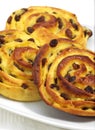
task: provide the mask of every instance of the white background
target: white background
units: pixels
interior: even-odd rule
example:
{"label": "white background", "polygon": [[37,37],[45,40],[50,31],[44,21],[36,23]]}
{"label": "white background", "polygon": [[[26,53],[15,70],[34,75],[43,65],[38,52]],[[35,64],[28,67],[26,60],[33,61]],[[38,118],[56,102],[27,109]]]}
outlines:
{"label": "white background", "polygon": [[28,7],[34,5],[41,5],[52,6],[62,8],[72,12],[76,14],[80,23],[84,25],[87,25],[94,26],[94,5],[95,7],[94,2],[94,0],[0,0],[0,29],[3,29],[5,23],[7,18],[13,11],[24,7]]}
{"label": "white background", "polygon": [[[65,9],[72,12],[76,14],[80,23],[83,25],[85,25],[92,28],[95,27],[94,22],[95,24],[94,17],[94,0],[0,0],[0,30],[3,30],[5,26],[6,21],[9,15],[14,11],[21,8],[26,8],[30,6],[36,5],[40,5],[57,7]],[[69,126],[61,128],[60,125],[62,126],[66,125],[65,126],[67,125],[63,123],[65,122],[60,121],[64,124],[59,124],[57,129],[56,125],[56,121],[55,119],[55,124],[52,123],[52,119],[51,122],[51,124],[48,120],[47,122],[49,122],[47,125],[42,122],[32,120],[25,117],[19,112],[17,112],[11,109],[14,108],[18,111],[19,109],[23,111],[24,111],[24,109],[27,111],[26,107],[23,109],[23,103],[19,105],[17,102],[15,105],[15,102],[8,101],[2,97],[0,97],[0,130],[49,130],[47,129],[54,130],[62,130],[67,128],[70,129],[70,128]],[[95,122],[93,123],[92,119],[87,120],[87,123],[85,118],[84,117],[85,122],[81,122],[80,124],[81,119],[81,117],[79,122],[78,118],[73,119],[71,117],[70,120],[65,120],[66,123],[71,125],[71,129],[76,130],[77,130],[77,125],[78,127],[79,125],[78,130],[80,129],[81,130],[83,129],[88,130],[89,127],[91,129],[89,130],[94,130],[95,126]],[[93,32],[93,36],[89,42],[91,42],[92,43],[88,45],[88,48],[94,50],[95,46],[94,45],[94,30]],[[44,112],[43,114],[44,116],[46,111],[47,115],[48,115],[49,111],[51,114],[51,119],[54,112],[54,110],[52,114],[52,109],[47,109],[49,108],[45,105],[46,109],[41,109],[45,111]],[[57,114],[55,110],[55,117],[58,118],[58,122],[60,120],[62,120],[58,117],[63,117],[62,116],[58,116],[58,112]],[[35,105],[34,103],[34,108],[33,110],[38,112],[39,109],[37,107],[35,110]],[[73,120],[74,121],[75,119],[76,121],[75,125],[73,122],[73,126],[72,123]],[[27,104],[24,104],[24,107],[27,106]],[[32,107],[30,111],[31,113],[32,109]],[[40,112],[42,113],[42,112],[40,108]],[[13,114],[13,112],[18,114]],[[29,104],[28,107],[30,107]],[[9,112],[10,111],[12,111],[12,112]],[[21,114],[22,116],[20,116]],[[32,106],[32,103],[31,104]],[[2,108],[4,109],[1,109]],[[83,121],[83,118],[82,119]],[[92,126],[89,126],[90,125]]]}

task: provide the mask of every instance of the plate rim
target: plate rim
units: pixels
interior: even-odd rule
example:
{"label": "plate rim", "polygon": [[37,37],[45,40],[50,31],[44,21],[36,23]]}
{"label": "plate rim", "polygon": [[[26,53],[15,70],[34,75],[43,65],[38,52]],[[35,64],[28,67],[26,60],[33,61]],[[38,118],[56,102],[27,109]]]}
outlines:
{"label": "plate rim", "polygon": [[[53,120],[57,120],[52,118],[51,118],[43,116],[44,115],[37,114],[36,112],[30,111],[32,112],[29,116],[29,113],[21,111],[22,110],[17,110],[17,109],[7,105],[3,104],[0,102],[0,108],[1,108],[8,111],[13,113],[17,115],[19,115],[25,118],[31,119],[32,120],[37,121],[41,123],[45,123],[44,124],[53,126],[58,128],[62,128],[70,130],[80,130],[80,129],[79,125],[78,125],[75,126],[74,124],[74,128],[72,124],[70,126],[70,124],[68,121],[66,125],[65,123],[66,123],[64,120],[64,125],[58,123]],[[89,127],[87,126],[86,128],[82,127],[81,130],[90,130],[88,129],[93,130],[94,130],[94,128],[90,126]],[[8,99],[5,98],[0,96],[0,98],[4,99],[6,101],[7,99],[10,103],[12,100]],[[20,103],[18,101],[15,102]],[[22,101],[21,103],[23,103]],[[52,120],[49,120],[50,119]]]}

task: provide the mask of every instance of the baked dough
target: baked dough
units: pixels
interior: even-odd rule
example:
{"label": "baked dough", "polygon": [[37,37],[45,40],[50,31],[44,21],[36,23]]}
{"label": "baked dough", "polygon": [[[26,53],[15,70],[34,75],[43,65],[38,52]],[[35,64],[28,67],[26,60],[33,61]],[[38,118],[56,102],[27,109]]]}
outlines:
{"label": "baked dough", "polygon": [[[0,31],[0,80],[3,82],[0,82],[0,94],[2,94],[2,95],[15,100],[24,101],[33,101],[40,100],[41,98],[39,94],[37,86],[33,83],[32,70],[32,65],[38,51],[43,45],[49,42],[53,38],[57,38],[56,35],[53,34],[46,29],[45,28],[41,28],[40,30],[40,27],[37,29],[30,35],[20,30],[12,29]],[[41,32],[42,30],[42,34]]]}
{"label": "baked dough", "polygon": [[76,48],[70,45],[71,41],[62,39],[55,39],[50,42],[50,43],[43,46],[40,50],[35,59],[33,67],[33,73],[34,81],[38,88],[43,100],[49,105],[53,107],[69,113],[81,116],[95,116],[95,53],[92,52],[87,50],[83,49]]}
{"label": "baked dough", "polygon": [[51,39],[57,38],[59,37],[55,35],[45,28],[41,27],[38,28],[30,35],[26,33],[23,31],[15,29],[9,29],[1,31],[0,32],[0,46],[2,46],[2,45],[12,41],[15,41],[20,43],[24,41],[25,41],[30,44],[30,43],[35,45],[32,45],[36,48],[39,48],[45,44],[50,42]]}
{"label": "baked dough", "polygon": [[[11,14],[7,20],[6,25],[6,29],[17,29],[22,30],[29,34],[32,34],[37,28],[41,27],[45,28],[51,32],[51,33],[55,34],[59,37],[62,38],[66,38],[71,39],[71,40],[76,42],[77,47],[82,48],[86,48],[87,39],[92,35],[92,34],[91,30],[87,28],[82,26],[78,21],[76,15],[72,13],[62,9],[52,7],[44,6],[30,6],[32,7],[24,8],[20,9],[15,11]],[[43,32],[44,31],[40,28],[41,32]]]}
{"label": "baked dough", "polygon": [[14,30],[5,30],[0,32],[0,70],[0,94],[6,97],[14,100],[23,101],[37,101],[41,99],[40,95],[39,94],[38,89],[34,83],[33,80],[32,71],[32,67],[34,59],[38,51],[38,48],[33,39],[25,33],[20,31]]}
{"label": "baked dough", "polygon": [[65,10],[52,7],[42,6],[32,6],[28,8],[23,8],[15,11],[11,14],[7,20],[6,25],[6,30],[0,32],[0,94],[6,97],[14,100],[23,101],[37,101],[42,99],[49,105],[53,107],[68,113],[81,116],[95,116],[95,53],[90,51],[86,50],[86,46],[88,38],[92,36],[92,31],[86,27],[82,26],[77,19],[76,15],[72,13]]}

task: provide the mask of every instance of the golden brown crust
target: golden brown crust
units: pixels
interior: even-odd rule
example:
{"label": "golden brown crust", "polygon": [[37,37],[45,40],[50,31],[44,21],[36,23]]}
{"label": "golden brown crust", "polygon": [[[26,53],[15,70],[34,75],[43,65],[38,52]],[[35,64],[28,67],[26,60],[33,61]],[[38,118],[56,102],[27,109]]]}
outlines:
{"label": "golden brown crust", "polygon": [[33,81],[32,72],[32,67],[34,60],[35,57],[38,51],[38,48],[33,39],[29,36],[23,32],[15,30],[5,30],[0,32],[0,37],[1,41],[4,41],[1,43],[0,54],[0,94],[6,97],[14,100],[23,101],[36,101],[41,99],[37,88]]}
{"label": "golden brown crust", "polygon": [[6,23],[6,29],[17,29],[22,30],[29,34],[32,34],[36,29],[40,27],[40,29],[42,33],[43,31],[41,28],[45,28],[46,29],[52,33],[57,35],[58,37],[71,39],[71,40],[76,42],[76,46],[82,48],[86,48],[86,44],[87,40],[92,34],[91,30],[80,25],[80,24],[77,19],[76,15],[72,13],[62,9],[52,7],[44,6],[32,6],[26,9],[25,8],[17,10],[10,15]]}
{"label": "golden brown crust", "polygon": [[36,57],[34,64],[33,70],[33,74],[34,80],[38,87],[40,93],[45,102],[51,106],[72,114],[83,116],[95,116],[95,67],[95,53],[92,52],[87,50],[75,48],[68,44],[72,42],[68,40],[65,40],[61,41],[61,45],[57,38],[54,43],[54,41],[52,42],[51,40],[50,44],[44,45],[40,50]]}
{"label": "golden brown crust", "polygon": [[76,15],[72,13],[65,10],[52,7],[42,6],[32,6],[30,7],[17,10],[10,15],[6,23],[6,30],[0,32],[0,94],[4,95],[4,96],[14,100],[25,101],[36,101],[42,99],[48,104],[53,107],[71,114],[82,116],[95,116],[95,57],[95,53],[83,49],[87,47],[86,46],[87,40],[92,34],[91,30],[87,28],[82,26],[78,21]]}
{"label": "golden brown crust", "polygon": [[[1,70],[0,77],[1,82],[0,92],[1,94],[7,97],[15,100],[26,101],[32,101],[39,100],[41,99],[39,94],[38,89],[33,82],[32,69],[32,67],[36,54],[41,46],[50,41],[51,39],[56,38],[56,35],[53,34],[44,28],[38,28],[31,34],[33,35],[29,35],[23,31],[19,30],[12,29],[0,31],[0,56],[0,72]],[[3,74],[6,80],[3,81],[3,76],[2,76]],[[13,80],[15,81],[16,79],[16,82],[14,84]],[[15,94],[13,94],[13,91],[15,91]],[[40,31],[43,30],[43,33]],[[47,33],[44,33],[45,32]],[[3,57],[5,58],[2,58]],[[20,84],[17,84],[18,83]]]}

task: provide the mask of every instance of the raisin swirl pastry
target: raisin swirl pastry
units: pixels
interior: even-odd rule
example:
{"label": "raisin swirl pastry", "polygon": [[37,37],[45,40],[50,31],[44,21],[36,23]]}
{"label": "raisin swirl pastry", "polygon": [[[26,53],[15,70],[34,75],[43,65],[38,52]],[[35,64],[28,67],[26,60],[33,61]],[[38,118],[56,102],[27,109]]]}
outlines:
{"label": "raisin swirl pastry", "polygon": [[27,35],[22,32],[20,33],[19,31],[13,30],[8,30],[6,31],[2,31],[0,34],[0,94],[6,97],[14,100],[23,101],[37,101],[41,99],[40,95],[39,94],[38,89],[34,83],[33,81],[32,70],[33,62],[36,55],[38,51],[38,47],[37,46],[34,42],[34,40]]}
{"label": "raisin swirl pastry", "polygon": [[53,107],[68,113],[81,116],[95,116],[95,53],[92,52],[88,50],[76,48],[68,44],[72,41],[66,40],[61,40],[61,46],[60,43],[57,39],[53,39],[50,43],[43,46],[38,53],[34,62],[33,71],[33,75],[35,84],[38,85],[38,88],[43,100],[49,105]]}
{"label": "raisin swirl pastry", "polygon": [[30,35],[28,34],[23,31],[15,29],[11,29],[0,31],[0,47],[4,44],[8,43],[9,42],[15,41],[19,43],[20,43],[24,42],[23,41],[28,43],[26,44],[30,44],[30,43],[34,44],[33,47],[35,48],[39,48],[45,44],[50,42],[51,39],[58,38],[58,36],[56,36],[56,35],[52,33],[48,30],[45,28],[41,27],[40,29],[40,27],[38,28]]}
{"label": "raisin swirl pastry", "polygon": [[[91,30],[87,28],[82,26],[78,21],[76,15],[72,13],[62,9],[52,7],[42,6],[32,6],[28,8],[23,8],[15,11],[11,14],[7,20],[6,25],[6,29],[17,29],[22,30],[29,34],[32,34],[34,31],[35,30],[40,27],[45,28],[51,32],[52,33],[57,35],[58,37],[63,38],[67,38],[71,40],[76,42],[77,47],[81,48],[85,48],[86,47],[87,39],[92,36],[92,32]],[[41,31],[42,33],[43,31],[43,30]],[[41,30],[41,28],[39,29]]]}

